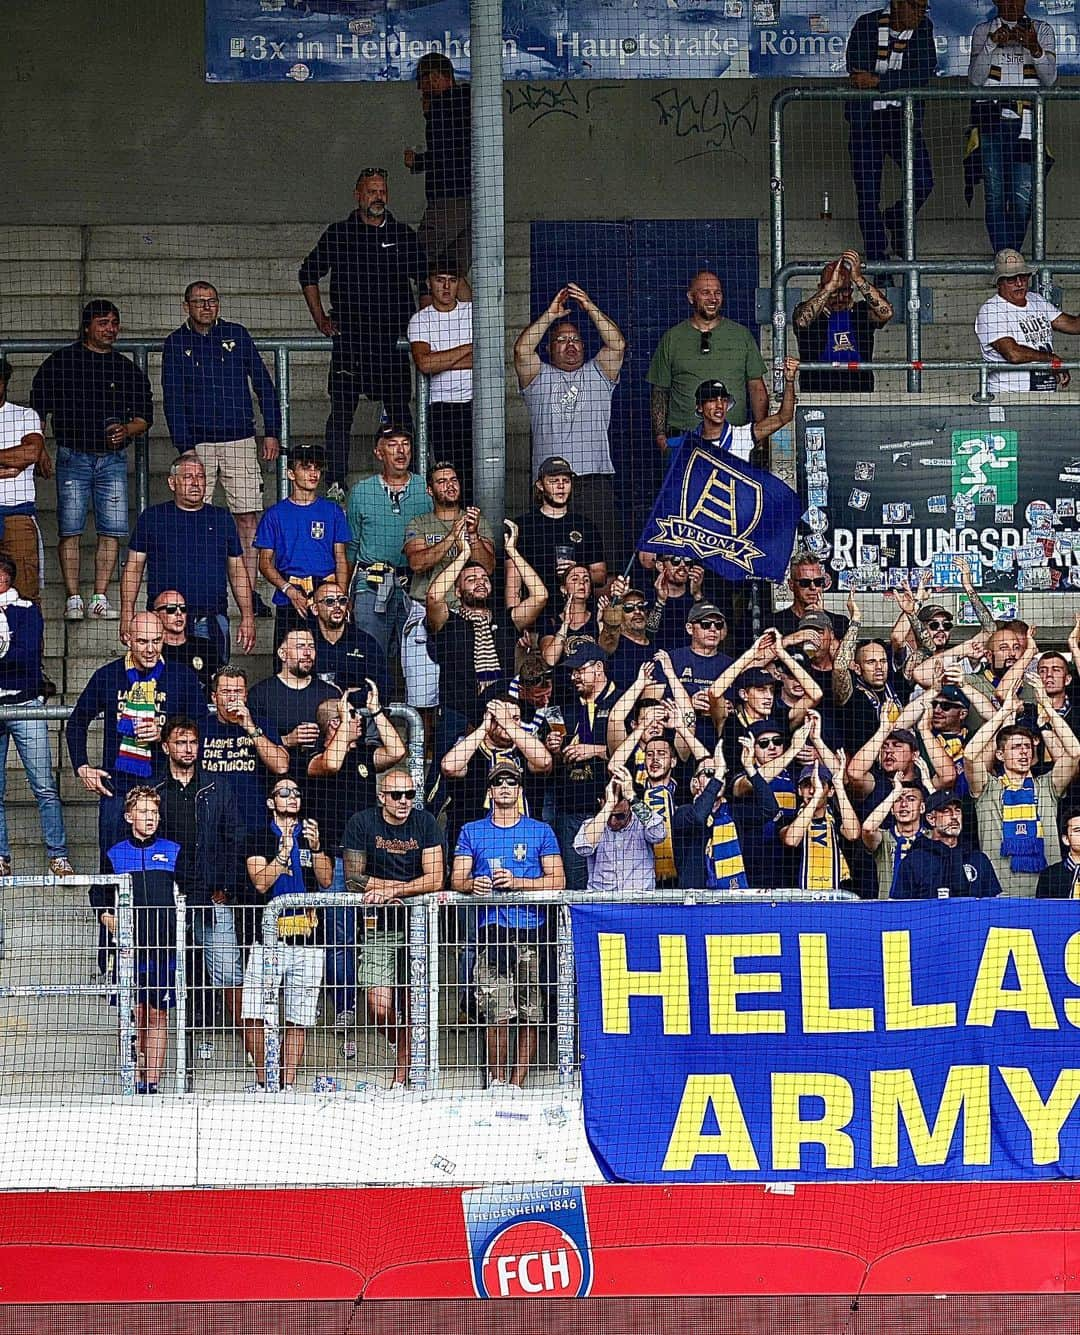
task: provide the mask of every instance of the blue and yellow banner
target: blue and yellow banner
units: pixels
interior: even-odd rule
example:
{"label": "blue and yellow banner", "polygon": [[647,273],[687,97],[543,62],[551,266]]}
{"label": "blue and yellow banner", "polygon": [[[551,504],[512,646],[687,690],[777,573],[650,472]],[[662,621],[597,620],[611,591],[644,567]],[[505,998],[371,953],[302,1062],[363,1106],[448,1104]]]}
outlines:
{"label": "blue and yellow banner", "polygon": [[659,555],[682,555],[704,565],[725,579],[739,581],[751,578],[784,579],[791,554],[801,507],[797,494],[776,476],[743,460],[727,450],[719,450],[695,432],[684,436],[668,467],[664,482],[636,548]]}
{"label": "blue and yellow banner", "polygon": [[597,1160],[609,1180],[636,1182],[1020,1180],[1080,1177],[1080,903],[995,900],[829,905],[597,905],[572,908],[586,1129]]}

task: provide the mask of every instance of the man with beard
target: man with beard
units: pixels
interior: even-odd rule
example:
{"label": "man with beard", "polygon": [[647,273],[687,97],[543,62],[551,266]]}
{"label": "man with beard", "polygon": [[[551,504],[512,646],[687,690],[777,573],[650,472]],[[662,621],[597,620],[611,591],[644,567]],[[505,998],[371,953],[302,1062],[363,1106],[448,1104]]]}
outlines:
{"label": "man with beard", "polygon": [[881,640],[858,641],[858,634],[861,627],[861,614],[853,596],[849,596],[848,607],[852,619],[841,643],[834,663],[832,680],[834,708],[843,720],[847,746],[851,752],[860,748],[884,718],[893,725],[900,714],[904,703],[893,683],[888,646]]}
{"label": "man with beard", "polygon": [[[410,520],[405,529],[403,550],[411,575],[409,590],[411,602],[402,631],[401,652],[403,671],[409,686],[409,703],[423,711],[432,711],[439,703],[439,669],[431,654],[425,612],[426,595],[432,580],[448,566],[459,553],[459,540],[463,531],[471,546],[473,558],[492,575],[495,567],[493,536],[489,523],[475,506],[462,507],[462,487],[455,464],[438,459],[428,470],[427,491],[433,507]],[[450,602],[456,602],[456,595],[451,591]]]}
{"label": "man with beard", "polygon": [[[520,534],[519,549],[549,588],[556,588],[563,573],[573,565],[588,566],[594,587],[603,586],[607,579],[606,553],[596,529],[584,515],[570,506],[575,476],[569,462],[563,456],[553,456],[542,460],[534,489],[534,507],[516,521]],[[506,572],[508,604],[512,606],[520,594],[520,582],[507,562]]]}
{"label": "man with beard", "polygon": [[248,679],[244,668],[227,664],[214,676],[211,693],[212,713],[202,727],[202,768],[209,776],[227,778],[238,810],[241,832],[246,836],[260,830],[264,820],[267,789],[274,779],[288,773],[289,755],[270,720],[253,714],[248,706]]}
{"label": "man with beard", "polygon": [[[472,558],[471,545],[465,532],[460,535],[461,551],[430,585],[425,599],[428,628],[437,639],[434,647],[441,671],[441,702],[447,724],[458,729],[457,735],[478,723],[494,690],[507,688],[514,674],[517,638],[534,624],[549,596],[543,581],[517,548],[517,525],[506,523],[505,557],[516,581],[525,587],[526,596],[497,617],[491,607],[492,583],[486,567]],[[451,589],[457,593],[458,605],[455,609],[448,603]]]}
{"label": "man with beard", "polygon": [[924,783],[924,778],[916,762],[921,765],[920,740],[926,755],[930,783],[936,790],[951,789],[955,786],[955,766],[940,738],[932,729],[932,695],[926,692],[908,703],[893,722],[884,713],[876,730],[850,760],[847,769],[847,783],[855,799],[864,799],[863,811],[871,809],[883,800],[895,775],[899,775],[902,781]]}
{"label": "man with beard", "polygon": [[[804,617],[810,612],[825,612],[824,592],[832,587],[832,579],[818,558],[805,551],[797,551],[790,562],[788,584],[793,600],[790,607],[773,613],[772,624],[785,638],[796,634]],[[839,612],[829,612],[833,628],[838,638],[842,638],[848,627],[848,618]]]}
{"label": "man with beard", "polygon": [[289,754],[289,774],[303,786],[308,764],[317,748],[321,731],[316,720],[318,706],[323,700],[338,697],[340,692],[314,675],[316,649],[312,631],[293,627],[285,634],[276,652],[280,665],[278,673],[258,683],[252,688],[249,699],[251,713],[269,721]]}
{"label": "man with beard", "polygon": [[[939,655],[942,662],[965,656],[967,645],[948,647],[954,622],[953,614],[941,604],[925,602],[931,571],[925,570],[915,590],[905,581],[894,591],[899,613],[890,635],[894,661],[898,669],[903,669],[905,676],[925,686],[933,685],[934,665],[920,674],[919,667],[928,659]],[[991,611],[974,586],[970,564],[966,557],[955,556],[954,565],[960,575],[963,591],[977,617],[983,635],[991,635],[996,628],[996,622]]]}
{"label": "man with beard", "polygon": [[447,830],[448,842],[456,844],[457,833],[466,823],[482,818],[489,806],[488,780],[497,765],[513,764],[521,772],[522,780],[519,790],[523,814],[538,815],[542,807],[542,776],[550,774],[553,763],[551,754],[535,732],[522,726],[520,705],[505,695],[489,700],[479,724],[458,740],[442,759],[441,770],[449,785],[451,800]]}
{"label": "man with beard", "polygon": [[[570,283],[560,289],[544,312],[519,335],[514,347],[514,362],[519,384],[531,418],[533,472],[552,455],[567,460],[576,479],[576,504],[603,535],[605,556],[615,563],[627,545],[620,526],[613,484],[614,469],[609,442],[611,402],[625,355],[625,340],[618,327],[577,284]],[[571,300],[587,315],[601,338],[601,347],[596,356],[586,361],[584,338],[569,318]],[[546,363],[538,353],[546,333]]]}
{"label": "man with beard", "polygon": [[[824,266],[817,291],[795,308],[792,319],[801,361],[841,364],[872,363],[875,333],[893,318],[893,309],[886,297],[862,272],[860,256],[856,250],[845,250],[842,255]],[[803,393],[834,393],[873,392],[874,374],[869,371],[802,372],[799,382]],[[853,299],[854,290],[863,298],[857,304]]]}
{"label": "man with beard", "polygon": [[707,270],[694,275],[686,295],[692,310],[690,318],[668,329],[661,338],[646,375],[652,387],[650,403],[652,431],[659,450],[668,450],[668,437],[681,434],[696,427],[695,394],[700,383],[717,379],[730,388],[735,400],[727,417],[733,426],[747,423],[746,396],[750,402],[749,420],[760,421],[769,414],[769,396],[765,381],[765,366],[757,345],[749,331],[722,316],[723,288],[720,278]]}
{"label": "man with beard", "polygon": [[960,799],[954,793],[940,792],[931,796],[926,805],[926,820],[930,829],[917,837],[910,852],[903,860],[892,897],[900,899],[996,896],[1003,892],[993,865],[983,852],[969,846],[963,835],[963,814]]}
{"label": "man with beard", "polygon": [[[411,427],[409,354],[395,347],[416,307],[415,293],[421,292],[426,279],[427,261],[413,229],[393,218],[388,209],[388,180],[384,169],[366,167],[357,178],[355,189],[356,208],[350,216],[328,227],[300,267],[298,279],[315,328],[333,341],[328,383],[331,411],[326,423],[327,497],[335,502],[344,502],[351,427],[361,395],[381,403],[385,420]],[[331,313],[325,311],[318,282],[329,273]]]}
{"label": "man with beard", "polygon": [[368,678],[373,679],[384,699],[389,691],[387,662],[379,643],[365,631],[348,620],[348,597],[344,588],[335,580],[329,578],[317,586],[312,604],[315,615],[308,623],[316,646],[315,675],[339,689],[362,687]]}

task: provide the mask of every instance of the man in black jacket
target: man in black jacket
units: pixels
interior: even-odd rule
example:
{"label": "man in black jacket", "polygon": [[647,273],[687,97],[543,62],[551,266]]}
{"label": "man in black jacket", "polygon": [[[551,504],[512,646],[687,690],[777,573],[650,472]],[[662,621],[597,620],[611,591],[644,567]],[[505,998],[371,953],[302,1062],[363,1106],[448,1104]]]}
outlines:
{"label": "man in black jacket", "polygon": [[[411,385],[409,352],[396,350],[427,279],[427,259],[414,231],[388,213],[388,177],[382,168],[364,168],[355,185],[356,208],[348,218],[330,225],[301,265],[298,278],[314,324],[334,342],[327,385],[332,408],[326,424],[327,497],[344,502],[351,426],[361,396],[381,402],[385,420],[411,427],[410,397]],[[330,314],[324,309],[318,282],[329,273]]]}
{"label": "man in black jacket", "polygon": [[[898,89],[927,87],[936,72],[936,55],[932,22],[927,16],[928,0],[893,0],[889,8],[861,15],[853,26],[845,52],[850,85],[858,91],[880,90],[881,99],[845,102],[845,116],[849,123],[849,147],[859,220],[868,262],[885,260],[890,240],[894,251],[901,254],[903,205],[900,199],[883,211],[880,206],[881,181],[885,158],[892,158],[899,169],[903,160],[903,103],[887,95]],[[914,162],[914,208],[917,213],[932,192],[933,180],[930,158],[922,131],[923,105],[915,103]]]}
{"label": "man in black jacket", "polygon": [[1001,887],[992,864],[980,850],[964,846],[962,840],[963,810],[960,798],[954,792],[946,790],[934,793],[926,802],[926,818],[931,830],[930,836],[919,835],[901,866],[898,883],[891,896],[895,899],[970,897],[987,897],[1001,894]]}
{"label": "man in black jacket", "polygon": [[1040,874],[1036,892],[1036,898],[1062,898],[1069,899],[1080,898],[1080,821],[1080,811],[1073,811],[1066,815],[1061,826],[1061,841],[1066,853],[1061,861],[1045,868]]}
{"label": "man in black jacket", "polygon": [[426,125],[424,152],[404,149],[404,163],[411,172],[425,174],[426,209],[418,230],[419,239],[431,260],[461,276],[460,301],[471,301],[471,290],[465,278],[471,263],[471,102],[469,85],[458,85],[452,60],[440,52],[427,52],[417,61],[416,80],[421,96]]}

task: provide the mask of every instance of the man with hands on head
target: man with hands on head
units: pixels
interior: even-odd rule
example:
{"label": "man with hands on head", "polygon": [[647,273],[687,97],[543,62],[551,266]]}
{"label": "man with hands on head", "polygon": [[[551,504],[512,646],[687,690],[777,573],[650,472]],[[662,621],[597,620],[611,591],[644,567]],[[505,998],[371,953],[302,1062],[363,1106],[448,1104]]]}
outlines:
{"label": "man with hands on head", "polygon": [[[859,253],[849,249],[823,267],[817,291],[795,308],[792,318],[801,361],[849,365],[872,363],[875,333],[893,318],[893,309],[885,294],[863,274]],[[799,389],[808,393],[828,393],[873,392],[875,380],[871,371],[852,370],[802,372]],[[853,301],[853,290],[863,298],[858,302]]]}
{"label": "man with hands on head", "polygon": [[651,809],[636,792],[631,775],[623,765],[613,769],[596,815],[583,821],[574,840],[574,851],[587,865],[587,890],[596,892],[638,894],[656,890],[656,874],[653,847],[667,836],[667,826],[662,812]]}
{"label": "man with hands on head", "polygon": [[[540,977],[540,931],[548,917],[544,908],[524,905],[482,907],[476,914],[476,959],[473,976],[487,1021],[487,1052],[490,1086],[522,1086],[537,1049],[537,1027],[543,1016]],[[451,887],[457,892],[485,895],[538,891],[555,896],[565,888],[565,877],[554,831],[545,823],[522,814],[522,772],[512,761],[500,760],[487,777],[489,800],[487,816],[464,825],[455,847]],[[509,1024],[515,1020],[522,1022],[518,1031],[516,1061],[511,1064],[509,1053]]]}

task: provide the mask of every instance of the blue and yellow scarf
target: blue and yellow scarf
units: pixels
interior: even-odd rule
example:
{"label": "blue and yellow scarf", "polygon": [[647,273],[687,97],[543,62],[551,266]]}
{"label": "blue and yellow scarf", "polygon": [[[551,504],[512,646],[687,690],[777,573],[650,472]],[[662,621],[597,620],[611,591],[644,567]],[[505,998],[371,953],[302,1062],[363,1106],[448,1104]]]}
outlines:
{"label": "blue and yellow scarf", "polygon": [[726,801],[722,801],[706,818],[706,845],[705,849],[706,885],[708,889],[749,889],[737,830]]}
{"label": "blue and yellow scarf", "polygon": [[1031,874],[1041,872],[1047,865],[1044,848],[1043,832],[1038,810],[1038,801],[1033,778],[1029,774],[1017,789],[1009,787],[1007,776],[1001,777],[1002,829],[1001,856],[1010,858],[1010,868],[1014,873]]}

